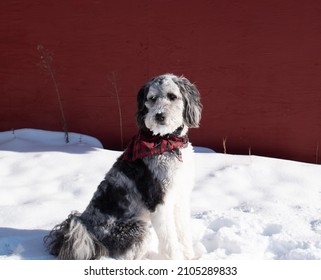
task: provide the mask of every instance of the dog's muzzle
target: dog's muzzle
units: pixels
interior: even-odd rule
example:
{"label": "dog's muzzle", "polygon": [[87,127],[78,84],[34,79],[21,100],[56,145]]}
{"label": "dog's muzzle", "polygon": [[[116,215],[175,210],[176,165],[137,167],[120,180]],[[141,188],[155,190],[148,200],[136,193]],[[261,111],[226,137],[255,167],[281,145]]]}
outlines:
{"label": "dog's muzzle", "polygon": [[163,113],[158,113],[155,115],[155,119],[157,122],[158,123],[162,125],[166,124],[165,123],[165,114]]}

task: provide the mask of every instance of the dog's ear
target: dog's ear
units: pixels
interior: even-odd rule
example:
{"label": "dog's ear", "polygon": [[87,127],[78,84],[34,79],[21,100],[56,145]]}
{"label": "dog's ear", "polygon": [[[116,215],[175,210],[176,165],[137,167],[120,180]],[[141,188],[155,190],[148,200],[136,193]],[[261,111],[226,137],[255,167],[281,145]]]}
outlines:
{"label": "dog's ear", "polygon": [[183,97],[184,101],[185,108],[184,109],[183,115],[185,123],[189,128],[195,128],[199,127],[199,125],[201,118],[202,109],[202,105],[200,101],[200,94],[198,90],[195,85],[189,82],[189,80],[182,76],[174,80],[178,86]]}
{"label": "dog's ear", "polygon": [[136,120],[138,128],[141,129],[145,128],[145,116],[147,113],[148,112],[146,107],[145,104],[146,100],[146,96],[148,92],[149,88],[149,86],[150,85],[146,84],[142,86],[137,95],[137,105]]}

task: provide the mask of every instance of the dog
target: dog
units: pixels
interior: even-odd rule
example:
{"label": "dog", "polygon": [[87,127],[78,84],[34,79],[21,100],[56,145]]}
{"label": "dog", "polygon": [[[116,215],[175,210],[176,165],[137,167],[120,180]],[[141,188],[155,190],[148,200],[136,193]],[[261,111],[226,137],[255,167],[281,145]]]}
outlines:
{"label": "dog", "polygon": [[190,198],[194,180],[193,151],[191,144],[188,139],[188,130],[199,126],[202,110],[202,106],[198,89],[184,77],[171,74],[165,74],[153,78],[141,87],[137,95],[137,109],[136,118],[139,131],[131,140],[125,151],[117,160],[100,183],[89,204],[83,213],[74,212],[64,221],[55,227],[44,239],[45,245],[50,253],[60,259],[99,259],[103,257],[108,257],[118,259],[141,259],[146,257],[150,241],[150,228],[153,227],[158,238],[160,259],[193,259],[194,255],[190,225]]}

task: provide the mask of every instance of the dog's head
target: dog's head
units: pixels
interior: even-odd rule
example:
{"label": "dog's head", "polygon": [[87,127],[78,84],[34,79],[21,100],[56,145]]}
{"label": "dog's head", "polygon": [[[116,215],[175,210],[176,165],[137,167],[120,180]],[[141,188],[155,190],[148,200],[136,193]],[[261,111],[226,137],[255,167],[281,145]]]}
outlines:
{"label": "dog's head", "polygon": [[155,77],[142,86],[137,95],[137,106],[138,106],[136,115],[138,127],[141,129],[148,129],[153,132],[154,135],[165,135],[173,132],[178,128],[184,125],[188,128],[198,127],[201,118],[202,106],[200,102],[200,95],[195,85],[191,84],[184,76],[179,77],[172,74],[165,74],[160,76]]}

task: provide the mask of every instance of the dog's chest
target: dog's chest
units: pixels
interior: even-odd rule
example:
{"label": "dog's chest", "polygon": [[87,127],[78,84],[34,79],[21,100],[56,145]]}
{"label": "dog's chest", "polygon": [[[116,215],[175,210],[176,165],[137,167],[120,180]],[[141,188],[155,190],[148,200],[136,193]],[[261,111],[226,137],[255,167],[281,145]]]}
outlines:
{"label": "dog's chest", "polygon": [[166,189],[170,186],[173,179],[177,170],[181,167],[181,163],[173,153],[169,152],[165,152],[165,153],[159,155],[155,155],[150,157],[146,157],[144,158],[144,162],[148,168],[152,173],[155,179],[159,182],[160,182],[163,188]]}
{"label": "dog's chest", "polygon": [[170,188],[179,178],[184,177],[189,177],[191,163],[192,147],[189,145],[188,147],[181,150],[182,154],[182,159],[184,160],[179,160],[177,156],[174,153],[168,152],[158,155],[144,158],[144,162],[149,169],[152,173],[156,180],[160,182],[164,190]]}

